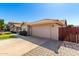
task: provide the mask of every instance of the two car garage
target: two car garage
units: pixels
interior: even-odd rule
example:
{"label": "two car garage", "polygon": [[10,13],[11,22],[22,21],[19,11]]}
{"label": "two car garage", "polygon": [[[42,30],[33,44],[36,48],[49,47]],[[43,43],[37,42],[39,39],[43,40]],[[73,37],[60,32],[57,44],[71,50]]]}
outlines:
{"label": "two car garage", "polygon": [[43,20],[37,21],[31,24],[30,27],[30,35],[37,37],[49,39],[50,41],[50,39],[53,40],[60,40],[58,39],[59,37],[59,27],[67,26],[66,25],[66,21],[62,20],[54,20],[50,19],[47,19]]}
{"label": "two car garage", "polygon": [[40,25],[32,26],[31,29],[31,35],[34,36],[42,38],[50,39],[54,40],[58,40],[58,27],[54,27],[50,24],[43,24],[45,25]]}

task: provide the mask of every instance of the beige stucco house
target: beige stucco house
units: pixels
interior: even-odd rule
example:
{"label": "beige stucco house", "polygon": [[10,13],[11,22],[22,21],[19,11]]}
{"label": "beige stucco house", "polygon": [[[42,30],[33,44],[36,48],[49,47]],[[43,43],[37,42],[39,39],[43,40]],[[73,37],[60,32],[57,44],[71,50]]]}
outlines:
{"label": "beige stucco house", "polygon": [[67,26],[67,24],[66,20],[50,19],[42,19],[44,20],[40,20],[35,22],[28,22],[16,23],[12,23],[14,24],[9,27],[11,27],[11,31],[14,31],[16,28],[17,33],[18,32],[20,28],[21,31],[26,30],[28,35],[35,36],[36,37],[45,38],[51,40],[49,39],[54,40],[58,40],[59,36],[59,27],[63,27]]}
{"label": "beige stucco house", "polygon": [[21,31],[27,31],[27,35],[30,35],[30,25],[33,23],[29,22],[23,22],[21,25]]}
{"label": "beige stucco house", "polygon": [[17,33],[21,31],[27,31],[29,35],[29,23],[31,26],[31,22],[9,22],[8,25],[11,32],[17,32]]}
{"label": "beige stucco house", "polygon": [[8,24],[10,31],[15,32],[19,32],[21,28],[21,24],[23,23],[17,22],[9,22]]}
{"label": "beige stucco house", "polygon": [[65,20],[61,20],[51,19],[45,19],[43,20],[37,21],[32,23],[29,28],[30,28],[29,31],[31,32],[29,32],[31,36],[40,37],[41,38],[45,38],[50,40],[50,39],[54,40],[58,40],[59,33],[58,35],[58,33],[59,29],[58,31],[59,27],[63,27],[67,25],[67,22]]}

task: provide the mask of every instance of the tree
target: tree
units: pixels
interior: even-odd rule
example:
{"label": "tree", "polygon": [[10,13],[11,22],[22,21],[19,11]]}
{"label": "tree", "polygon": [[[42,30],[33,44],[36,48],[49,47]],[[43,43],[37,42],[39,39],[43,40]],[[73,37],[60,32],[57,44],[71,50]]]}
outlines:
{"label": "tree", "polygon": [[4,30],[6,31],[10,31],[10,29],[8,25],[9,24],[4,24]]}
{"label": "tree", "polygon": [[70,24],[72,25],[68,25],[67,27],[74,27],[74,25]]}
{"label": "tree", "polygon": [[4,20],[2,19],[0,19],[0,30],[3,30],[4,28]]}

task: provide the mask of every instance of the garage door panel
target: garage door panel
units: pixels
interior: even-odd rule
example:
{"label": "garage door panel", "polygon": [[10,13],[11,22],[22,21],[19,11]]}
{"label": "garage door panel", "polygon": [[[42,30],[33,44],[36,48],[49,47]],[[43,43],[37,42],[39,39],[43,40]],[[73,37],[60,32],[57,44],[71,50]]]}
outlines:
{"label": "garage door panel", "polygon": [[50,38],[50,26],[38,26],[40,27],[36,27],[32,28],[32,35],[35,36],[45,38]]}

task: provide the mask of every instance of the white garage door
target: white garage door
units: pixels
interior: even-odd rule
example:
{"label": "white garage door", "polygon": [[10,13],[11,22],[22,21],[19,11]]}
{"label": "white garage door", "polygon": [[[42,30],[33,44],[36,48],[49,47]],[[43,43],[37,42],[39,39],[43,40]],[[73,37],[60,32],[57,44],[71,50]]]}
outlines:
{"label": "white garage door", "polygon": [[33,27],[32,30],[32,36],[35,36],[43,38],[49,38],[50,40],[50,26],[36,26],[38,27]]}

